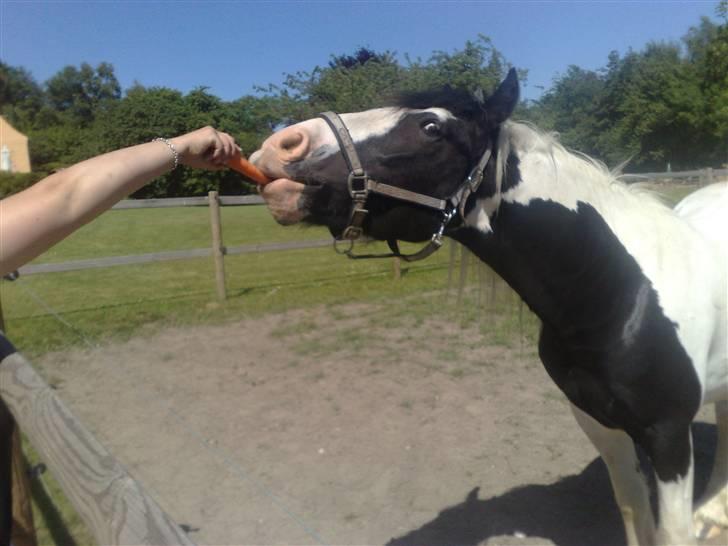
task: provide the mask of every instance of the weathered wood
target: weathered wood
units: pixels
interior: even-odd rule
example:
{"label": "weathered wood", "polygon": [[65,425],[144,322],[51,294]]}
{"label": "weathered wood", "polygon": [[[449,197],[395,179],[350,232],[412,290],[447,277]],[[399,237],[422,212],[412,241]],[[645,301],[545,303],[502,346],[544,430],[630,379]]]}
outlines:
{"label": "weathered wood", "polygon": [[393,276],[394,280],[400,280],[401,278],[401,259],[398,257],[394,257],[393,260]]}
{"label": "weathered wood", "polygon": [[[26,464],[22,449],[20,432],[8,408],[0,398],[0,544],[11,543],[15,546],[36,546],[37,541],[33,519],[30,484],[26,469]],[[6,331],[2,306],[2,285],[4,281],[0,278],[0,336]]]}
{"label": "weathered wood", "polygon": [[12,480],[12,507],[13,519],[11,537],[12,546],[36,546],[37,542],[32,507],[32,495],[27,464],[22,449],[21,433],[19,427],[15,425],[12,436],[12,462],[11,466]]}
{"label": "weathered wood", "polygon": [[461,253],[460,270],[459,283],[456,303],[458,307],[461,305],[462,299],[467,280],[468,271],[469,265],[470,251],[466,247],[461,245]]}
{"label": "weathered wood", "polygon": [[99,544],[110,545],[193,545],[186,534],[162,511],[160,507],[74,416],[56,394],[42,379],[22,355],[15,353],[5,358],[0,364],[0,394],[29,440],[38,452]]}
{"label": "weathered wood", "polygon": [[13,457],[12,446],[12,437],[15,426],[15,424],[11,413],[0,397],[0,545],[4,545],[9,544],[11,535],[13,518],[12,503],[12,464]]}
{"label": "weathered wood", "polygon": [[458,243],[454,240],[450,238],[449,245],[449,261],[447,283],[447,292],[449,293],[452,288],[453,277],[454,273],[455,265],[457,258],[457,249]]}
{"label": "weathered wood", "polygon": [[221,301],[226,299],[226,290],[225,277],[224,258],[225,250],[223,245],[220,209],[220,205],[217,191],[210,191],[208,195],[210,215],[212,242],[212,252],[215,269],[216,286],[218,298]]}
{"label": "weathered wood", "polygon": [[[123,200],[115,204],[112,208],[113,210],[124,209],[157,208],[175,207],[196,206],[209,206],[208,197],[184,197],[180,198],[168,198],[137,200],[131,199]],[[218,198],[221,205],[258,205],[266,203],[260,195],[247,195],[245,196],[219,196]]]}
{"label": "weathered wood", "polygon": [[[619,177],[627,181],[658,180],[667,180],[691,179],[693,178],[701,180],[705,173],[705,169],[698,169],[698,170],[667,172],[654,172],[634,174],[624,174]],[[728,176],[728,169],[714,169],[712,171],[714,175],[719,177]]]}
{"label": "weathered wood", "polygon": [[[210,248],[166,251],[144,254],[125,256],[119,256],[82,260],[77,260],[58,263],[38,264],[33,264],[21,267],[18,272],[23,276],[44,273],[50,273],[128,265],[206,257],[210,256],[212,252]],[[304,249],[325,247],[333,244],[331,239],[320,240],[250,244],[226,248],[225,255],[231,255],[253,253],[259,253],[271,251]]]}

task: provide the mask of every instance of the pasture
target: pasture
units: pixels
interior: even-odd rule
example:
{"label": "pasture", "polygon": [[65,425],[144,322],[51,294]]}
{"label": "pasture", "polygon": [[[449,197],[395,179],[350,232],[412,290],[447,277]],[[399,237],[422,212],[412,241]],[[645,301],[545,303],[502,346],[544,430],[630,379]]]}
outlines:
{"label": "pasture", "polygon": [[[500,282],[494,286],[488,273],[471,265],[466,272],[470,281],[458,305],[456,288],[448,288],[448,248],[421,264],[407,266],[401,280],[393,281],[390,260],[352,262],[326,248],[226,257],[229,301],[216,302],[211,258],[33,276],[2,285],[3,305],[11,338],[34,362],[84,422],[134,474],[177,522],[188,525],[191,538],[200,544],[470,544],[619,545],[623,540],[605,469],[574,422],[563,397],[550,380],[535,356],[536,321]],[[206,208],[111,211],[42,258],[53,261],[207,246],[209,240]],[[226,245],[327,237],[321,229],[284,229],[275,225],[262,207],[223,208],[223,231]],[[709,424],[695,427],[700,487],[714,435]]]}

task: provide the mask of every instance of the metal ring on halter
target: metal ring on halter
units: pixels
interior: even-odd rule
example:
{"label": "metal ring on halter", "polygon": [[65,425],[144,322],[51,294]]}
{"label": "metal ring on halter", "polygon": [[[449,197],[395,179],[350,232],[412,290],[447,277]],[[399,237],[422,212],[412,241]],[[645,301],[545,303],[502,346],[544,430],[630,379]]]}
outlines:
{"label": "metal ring on halter", "polygon": [[[337,254],[349,255],[353,252],[354,240],[352,239],[334,239],[333,245],[334,249]],[[348,242],[349,245],[347,250],[342,250],[338,244],[343,242]]]}

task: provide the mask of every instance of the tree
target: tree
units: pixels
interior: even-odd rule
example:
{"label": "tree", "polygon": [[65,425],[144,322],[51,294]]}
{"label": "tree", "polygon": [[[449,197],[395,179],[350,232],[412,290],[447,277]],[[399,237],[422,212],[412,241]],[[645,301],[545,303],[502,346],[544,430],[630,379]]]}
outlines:
{"label": "tree", "polygon": [[[728,100],[728,21],[716,28],[715,36],[706,46],[702,63],[698,70],[702,79],[700,84],[705,98],[704,130],[711,135],[715,143],[714,164],[728,164]],[[728,17],[725,10],[728,9],[728,0],[722,2],[724,20]]]}
{"label": "tree", "polygon": [[605,86],[604,78],[595,72],[571,64],[565,74],[557,78],[550,89],[529,111],[530,117],[541,127],[558,132],[563,144],[592,155],[601,155],[595,128],[598,124],[597,117],[597,106],[602,99]]}
{"label": "tree", "polygon": [[43,93],[41,88],[28,71],[23,68],[12,67],[0,61],[0,113],[8,119],[18,129],[25,132],[29,131],[33,124],[35,117],[43,106]]}
{"label": "tree", "polygon": [[[509,66],[502,54],[494,47],[490,38],[480,34],[475,41],[466,41],[463,49],[450,53],[436,50],[425,64],[420,60],[413,61],[407,56],[408,65],[404,87],[408,90],[420,90],[448,85],[473,91],[480,89],[489,90],[494,89],[505,76]],[[525,81],[527,73],[523,70],[518,74],[521,81]]]}
{"label": "tree", "polygon": [[74,122],[84,125],[90,124],[98,112],[106,108],[114,101],[119,99],[121,95],[120,85],[114,74],[113,66],[107,63],[100,63],[95,69],[86,63],[82,63],[80,67],[68,66],[63,69],[46,82],[46,94],[49,102],[56,111],[68,114]]}

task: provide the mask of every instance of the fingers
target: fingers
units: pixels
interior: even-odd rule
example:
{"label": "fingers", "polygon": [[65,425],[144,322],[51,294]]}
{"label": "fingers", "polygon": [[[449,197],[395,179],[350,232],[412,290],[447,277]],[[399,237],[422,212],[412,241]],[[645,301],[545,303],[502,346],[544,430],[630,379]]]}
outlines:
{"label": "fingers", "polygon": [[210,149],[211,151],[210,161],[219,166],[223,166],[227,161],[235,156],[238,150],[233,138],[226,133],[214,131],[213,142]]}
{"label": "fingers", "polygon": [[231,135],[210,127],[206,127],[175,139],[183,142],[185,151],[182,155],[181,162],[191,167],[218,170],[224,168],[228,161],[240,153],[240,149]]}

